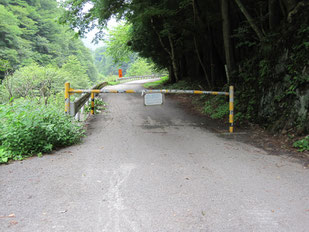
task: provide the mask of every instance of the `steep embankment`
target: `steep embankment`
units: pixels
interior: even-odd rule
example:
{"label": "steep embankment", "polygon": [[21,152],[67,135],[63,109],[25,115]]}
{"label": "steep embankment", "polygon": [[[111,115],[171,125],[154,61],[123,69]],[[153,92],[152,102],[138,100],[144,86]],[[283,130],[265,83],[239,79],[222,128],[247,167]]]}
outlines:
{"label": "steep embankment", "polygon": [[237,82],[237,93],[239,116],[256,122],[267,127],[272,133],[281,132],[284,134],[291,133],[304,134],[308,134],[309,130],[309,71],[308,67],[309,53],[309,6],[302,8],[292,17],[288,23],[282,25],[279,31],[267,36],[257,49],[252,57],[242,61],[238,75],[240,77]]}

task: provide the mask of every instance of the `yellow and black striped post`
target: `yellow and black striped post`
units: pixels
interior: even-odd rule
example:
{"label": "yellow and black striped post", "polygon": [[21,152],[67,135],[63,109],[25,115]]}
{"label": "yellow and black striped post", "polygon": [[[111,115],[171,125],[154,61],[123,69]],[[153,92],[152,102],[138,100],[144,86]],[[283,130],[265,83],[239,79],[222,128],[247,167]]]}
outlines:
{"label": "yellow and black striped post", "polygon": [[229,121],[230,125],[229,130],[230,133],[233,133],[234,129],[234,86],[230,86],[229,91]]}
{"label": "yellow and black striped post", "polygon": [[93,92],[91,92],[91,115],[94,115],[94,105],[95,93]]}
{"label": "yellow and black striped post", "polygon": [[68,114],[70,110],[70,92],[69,94],[70,88],[70,84],[71,83],[67,82],[65,84],[65,113]]}

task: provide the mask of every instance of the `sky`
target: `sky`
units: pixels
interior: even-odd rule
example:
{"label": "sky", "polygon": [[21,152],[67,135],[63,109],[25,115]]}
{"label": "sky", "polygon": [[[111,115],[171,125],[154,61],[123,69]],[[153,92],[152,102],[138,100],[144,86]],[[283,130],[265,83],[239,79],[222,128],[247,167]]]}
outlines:
{"label": "sky", "polygon": [[[104,41],[100,41],[96,44],[97,43],[92,43],[92,41],[95,37],[95,35],[99,30],[96,28],[95,28],[84,36],[86,37],[82,39],[83,42],[86,47],[92,50],[95,50],[96,48],[104,46]],[[113,18],[111,18],[108,23],[107,28],[109,28],[109,29],[117,25],[117,23],[115,19]],[[91,3],[87,3],[84,7],[83,12],[85,13],[89,11],[92,7],[93,6]],[[103,31],[106,32],[106,30]]]}
{"label": "sky", "polygon": [[[82,38],[82,41],[86,47],[92,50],[94,50],[97,48],[104,46],[104,41],[99,41],[97,44],[92,42],[95,37],[95,35],[99,30],[95,28],[84,36],[86,38]],[[112,19],[108,22],[108,28],[111,28],[117,25],[118,24],[116,20],[114,18],[110,18]],[[92,4],[91,3],[87,3],[84,7],[83,12],[87,13],[92,6]],[[65,1],[63,0],[57,0],[58,3]]]}
{"label": "sky", "polygon": [[85,38],[82,38],[82,41],[86,47],[92,50],[95,50],[96,48],[104,46],[104,42],[103,41],[99,41],[98,44],[92,43],[93,38],[94,39],[96,32],[99,32],[97,31],[99,30],[95,29],[93,30],[86,35]]}
{"label": "sky", "polygon": [[[83,42],[86,47],[92,50],[95,50],[96,48],[104,46],[104,41],[99,41],[99,43],[98,44],[92,43],[92,41],[95,37],[95,35],[98,31],[99,30],[95,28],[84,36],[86,37],[82,39]],[[108,23],[108,27],[109,29],[116,26],[118,24],[116,20],[113,17]]]}

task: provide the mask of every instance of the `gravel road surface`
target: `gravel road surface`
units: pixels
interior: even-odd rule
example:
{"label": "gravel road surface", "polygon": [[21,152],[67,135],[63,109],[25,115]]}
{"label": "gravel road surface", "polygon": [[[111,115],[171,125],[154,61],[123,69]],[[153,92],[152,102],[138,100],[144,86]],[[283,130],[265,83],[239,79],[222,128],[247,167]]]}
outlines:
{"label": "gravel road surface", "polygon": [[[143,98],[137,94],[102,94],[103,99],[108,103],[107,111],[90,119],[88,127],[88,135],[81,144],[66,148],[40,158],[34,157],[22,161],[0,166],[0,231],[37,232],[151,232],[246,231],[277,232],[292,231],[309,231],[309,170],[304,168],[300,163],[285,156],[273,156],[263,150],[233,139],[223,138],[207,129],[207,123],[202,117],[192,114],[167,95],[164,105],[147,107],[143,105]],[[140,80],[108,88],[136,89],[142,88]]]}

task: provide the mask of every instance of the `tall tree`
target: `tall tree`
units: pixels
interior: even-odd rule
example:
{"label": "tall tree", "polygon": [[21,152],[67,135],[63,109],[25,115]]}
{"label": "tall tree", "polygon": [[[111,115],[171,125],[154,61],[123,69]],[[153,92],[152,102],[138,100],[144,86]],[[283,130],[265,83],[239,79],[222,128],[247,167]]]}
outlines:
{"label": "tall tree", "polygon": [[229,73],[230,72],[233,70],[234,66],[233,47],[232,49],[230,35],[231,37],[230,28],[229,5],[229,1],[227,0],[221,0],[221,4],[222,24],[223,38],[224,44],[225,58],[228,69]]}
{"label": "tall tree", "polygon": [[262,32],[259,28],[254,21],[254,20],[245,7],[240,0],[235,0],[235,1],[237,4],[239,8],[244,15],[248,21],[252,29],[254,30],[258,37],[260,41],[262,41],[264,37],[263,33]]}

